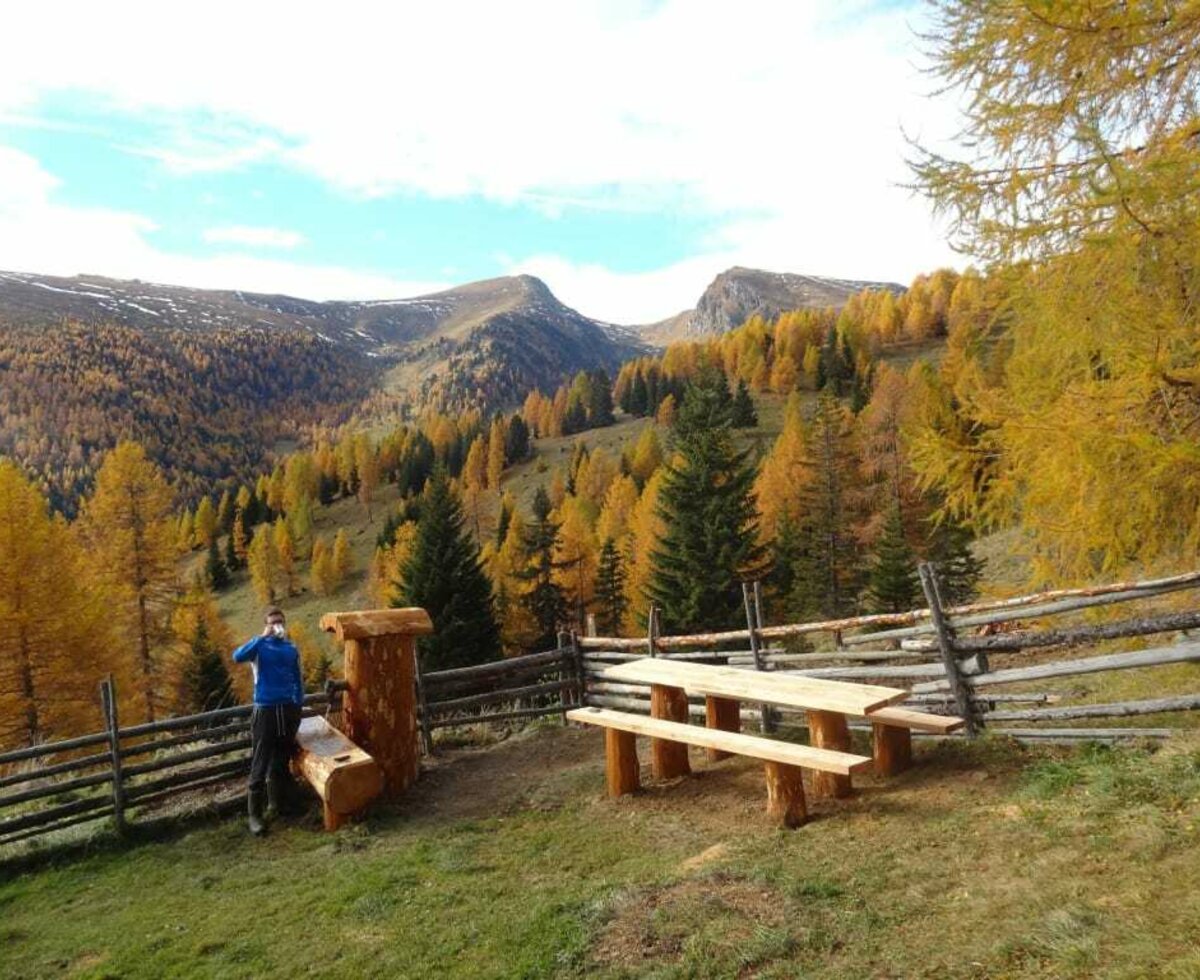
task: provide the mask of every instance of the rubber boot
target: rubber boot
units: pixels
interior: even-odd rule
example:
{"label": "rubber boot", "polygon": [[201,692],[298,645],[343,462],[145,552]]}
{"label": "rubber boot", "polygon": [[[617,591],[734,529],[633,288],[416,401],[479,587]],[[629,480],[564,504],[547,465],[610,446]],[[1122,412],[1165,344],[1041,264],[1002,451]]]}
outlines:
{"label": "rubber boot", "polygon": [[267,827],[264,817],[264,791],[260,789],[248,791],[248,823],[250,832],[255,836],[261,837],[267,833]]}
{"label": "rubber boot", "polygon": [[266,794],[267,804],[265,814],[267,822],[288,814],[288,796],[286,784],[282,778],[278,777],[268,778],[266,786]]}

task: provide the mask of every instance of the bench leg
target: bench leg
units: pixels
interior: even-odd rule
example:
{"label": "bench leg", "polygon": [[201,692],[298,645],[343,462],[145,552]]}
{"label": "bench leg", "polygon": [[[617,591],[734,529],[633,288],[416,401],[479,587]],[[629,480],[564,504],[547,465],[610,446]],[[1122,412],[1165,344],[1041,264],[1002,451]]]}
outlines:
{"label": "bench leg", "polygon": [[[815,747],[844,752],[850,750],[850,735],[845,715],[835,712],[809,710],[807,714],[810,740]],[[840,798],[849,795],[851,791],[851,778],[847,775],[813,771],[813,789],[818,796]]]}
{"label": "bench leg", "polygon": [[605,729],[606,767],[606,781],[609,795],[614,797],[634,792],[640,787],[639,765],[636,748],[636,738],[633,733],[612,729]]}
{"label": "bench leg", "polygon": [[336,831],[347,821],[348,817],[338,813],[331,809],[328,803],[323,803],[323,815],[324,829],[327,831]]}
{"label": "bench leg", "polygon": [[794,828],[804,823],[807,818],[806,802],[802,779],[802,771],[800,767],[769,761],[765,763],[765,771],[768,801],[767,806],[768,813],[785,827]]}
{"label": "bench leg", "polygon": [[912,740],[910,730],[903,727],[872,723],[873,755],[875,771],[878,776],[893,776],[909,768],[911,764],[912,752]]}
{"label": "bench leg", "polygon": [[[740,731],[740,702],[734,699],[712,696],[706,696],[706,724],[708,728],[736,733]],[[731,753],[717,749],[710,748],[706,750],[708,760],[714,762],[729,757]]]}
{"label": "bench leg", "polygon": [[[688,758],[688,748],[686,744],[653,737],[651,741],[652,755],[652,771],[655,779],[670,779],[689,774],[691,770]],[[683,723],[688,723],[688,705],[685,691],[680,688],[663,685],[651,685],[651,717]]]}

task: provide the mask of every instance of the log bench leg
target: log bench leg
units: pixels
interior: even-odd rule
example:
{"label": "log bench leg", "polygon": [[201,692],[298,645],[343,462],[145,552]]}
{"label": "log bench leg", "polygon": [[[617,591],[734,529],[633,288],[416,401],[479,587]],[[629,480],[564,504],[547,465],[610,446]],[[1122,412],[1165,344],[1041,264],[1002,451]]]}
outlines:
{"label": "log bench leg", "polygon": [[807,810],[802,778],[802,769],[796,766],[767,761],[765,765],[765,771],[767,791],[767,810],[770,816],[779,821],[783,827],[796,828],[807,820]]}
{"label": "log bench leg", "polygon": [[912,739],[910,729],[903,727],[872,723],[874,768],[878,776],[893,776],[911,767],[912,751]]}
{"label": "log bench leg", "polygon": [[[657,779],[671,779],[691,773],[687,744],[654,737],[651,741],[653,775]],[[653,684],[651,688],[651,717],[683,723],[688,723],[688,705],[686,693],[682,688]]]}
{"label": "log bench leg", "polygon": [[[738,733],[741,727],[740,720],[740,701],[733,699],[707,695],[705,700],[706,712],[706,724],[707,728]],[[713,747],[706,750],[708,760],[712,762],[719,761],[733,754]]]}
{"label": "log bench leg", "polygon": [[336,831],[349,819],[347,815],[340,814],[331,809],[328,803],[323,803],[323,817],[324,829],[327,831]]}
{"label": "log bench leg", "polygon": [[[807,714],[810,740],[815,747],[837,751],[846,752],[850,750],[850,738],[846,715],[836,712],[809,710]],[[829,797],[840,798],[849,795],[852,789],[850,776],[846,775],[814,771],[813,776],[813,790],[820,797]]]}
{"label": "log bench leg", "polygon": [[609,795],[614,797],[634,792],[640,787],[640,773],[636,747],[636,738],[633,733],[612,729],[605,729],[606,767],[606,781]]}

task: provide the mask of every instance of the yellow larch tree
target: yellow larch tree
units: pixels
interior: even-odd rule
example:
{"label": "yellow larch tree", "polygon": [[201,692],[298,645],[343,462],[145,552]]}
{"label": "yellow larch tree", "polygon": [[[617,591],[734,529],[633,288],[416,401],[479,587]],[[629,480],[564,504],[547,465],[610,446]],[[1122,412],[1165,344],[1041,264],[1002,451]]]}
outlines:
{"label": "yellow larch tree", "polygon": [[159,661],[169,641],[169,614],[176,587],[172,493],[163,474],[136,442],[122,442],[107,454],[97,475],[95,489],[83,506],[80,526],[97,579],[105,583],[112,603],[110,613],[124,643],[136,651],[141,692],[146,720],[155,719]]}
{"label": "yellow larch tree", "polygon": [[783,429],[761,465],[754,489],[760,513],[760,533],[763,541],[772,541],[785,521],[797,521],[800,516],[804,488],[811,476],[806,449],[806,427],[799,393],[793,392],[786,403]]}
{"label": "yellow larch tree", "polygon": [[96,685],[108,670],[123,678],[129,664],[109,628],[105,589],[84,567],[76,542],[61,519],[50,517],[46,501],[11,460],[0,459],[0,747],[12,748],[97,728]]}

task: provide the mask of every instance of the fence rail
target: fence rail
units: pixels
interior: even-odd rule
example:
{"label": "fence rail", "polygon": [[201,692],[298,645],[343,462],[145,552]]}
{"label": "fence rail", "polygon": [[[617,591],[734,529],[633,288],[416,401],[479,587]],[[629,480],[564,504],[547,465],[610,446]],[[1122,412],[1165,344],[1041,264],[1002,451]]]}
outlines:
{"label": "fence rail", "polygon": [[[746,628],[689,635],[660,635],[658,610],[652,609],[645,638],[560,635],[557,649],[471,666],[416,674],[417,722],[425,752],[432,751],[435,730],[564,715],[569,707],[584,704],[650,712],[650,686],[606,680],[604,671],[615,664],[650,656],[861,682],[883,681],[910,687],[908,705],[928,711],[965,714],[973,730],[986,727],[1028,741],[1058,743],[1084,739],[1165,738],[1176,729],[1168,727],[1061,727],[1065,722],[1169,715],[1200,709],[1200,693],[1159,692],[1161,696],[1092,704],[1061,704],[1070,695],[1052,690],[994,691],[1001,686],[1200,661],[1200,611],[1145,611],[1113,622],[1044,627],[1042,620],[1200,589],[1200,571],[1148,580],[1051,591],[942,608],[935,569],[923,565],[919,570],[928,605],[922,609],[794,624],[763,625],[760,589],[745,585]],[[110,678],[102,686],[105,731],[0,753],[0,845],[110,817],[120,831],[133,813],[186,793],[214,788],[246,773],[250,705],[120,727],[115,687]],[[1182,640],[1118,652],[1046,660],[1046,653],[1091,643],[1178,634]],[[741,709],[744,722],[768,729],[778,720],[803,725],[803,712],[749,704]],[[325,692],[305,698],[308,714],[335,706],[345,682],[329,682]],[[832,649],[798,651],[782,645],[822,634],[832,638]],[[703,698],[689,699],[689,714],[704,717]],[[992,655],[1006,658],[1001,667],[990,664]]]}

